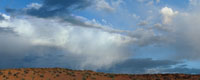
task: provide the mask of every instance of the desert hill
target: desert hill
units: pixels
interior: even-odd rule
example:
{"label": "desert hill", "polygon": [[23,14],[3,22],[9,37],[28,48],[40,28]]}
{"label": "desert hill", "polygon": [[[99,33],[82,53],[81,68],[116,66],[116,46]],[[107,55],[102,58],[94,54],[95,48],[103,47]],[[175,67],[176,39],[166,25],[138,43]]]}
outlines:
{"label": "desert hill", "polygon": [[59,68],[27,68],[23,69],[4,69],[0,70],[0,80],[200,80],[200,75],[195,75],[177,74],[146,74],[142,75],[124,74],[112,74],[97,72],[86,70],[74,70]]}

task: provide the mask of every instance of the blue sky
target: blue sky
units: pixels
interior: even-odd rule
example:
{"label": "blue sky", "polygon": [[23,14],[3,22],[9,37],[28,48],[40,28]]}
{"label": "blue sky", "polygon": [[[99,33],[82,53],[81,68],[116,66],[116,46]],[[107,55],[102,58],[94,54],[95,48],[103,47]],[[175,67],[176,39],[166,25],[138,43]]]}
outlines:
{"label": "blue sky", "polygon": [[[198,9],[200,6],[200,0],[75,0],[77,1],[71,0],[22,0],[18,1],[12,0],[0,0],[0,45],[0,56],[2,56],[0,63],[1,68],[10,68],[33,67],[59,67],[77,69],[87,69],[101,72],[118,73],[138,73],[136,74],[145,73],[200,73],[199,63],[200,51],[199,34],[200,26],[199,22],[200,12]],[[7,59],[7,63],[3,62]]]}

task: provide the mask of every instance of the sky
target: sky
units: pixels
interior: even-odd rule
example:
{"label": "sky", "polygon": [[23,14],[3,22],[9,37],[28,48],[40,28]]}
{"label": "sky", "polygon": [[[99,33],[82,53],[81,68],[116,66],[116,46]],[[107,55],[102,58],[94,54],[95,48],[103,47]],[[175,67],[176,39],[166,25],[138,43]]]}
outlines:
{"label": "sky", "polygon": [[200,37],[200,9],[199,11],[200,4],[200,0],[22,0],[18,1],[14,0],[0,0],[0,69],[15,68],[38,68],[45,67],[52,68],[56,67],[67,68],[78,70],[91,70],[100,72],[113,73],[147,74],[162,73],[175,73],[196,74],[200,74],[200,41],[199,43]]}

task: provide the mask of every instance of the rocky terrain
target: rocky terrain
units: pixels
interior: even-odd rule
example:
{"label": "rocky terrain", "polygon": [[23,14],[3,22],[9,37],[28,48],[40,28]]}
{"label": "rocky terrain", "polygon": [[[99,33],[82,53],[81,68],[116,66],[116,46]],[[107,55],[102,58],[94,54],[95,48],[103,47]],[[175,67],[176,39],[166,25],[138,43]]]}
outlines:
{"label": "rocky terrain", "polygon": [[200,80],[200,75],[195,75],[177,74],[146,74],[142,75],[126,74],[112,74],[97,72],[86,70],[74,70],[59,68],[27,68],[23,69],[6,69],[0,70],[0,80]]}

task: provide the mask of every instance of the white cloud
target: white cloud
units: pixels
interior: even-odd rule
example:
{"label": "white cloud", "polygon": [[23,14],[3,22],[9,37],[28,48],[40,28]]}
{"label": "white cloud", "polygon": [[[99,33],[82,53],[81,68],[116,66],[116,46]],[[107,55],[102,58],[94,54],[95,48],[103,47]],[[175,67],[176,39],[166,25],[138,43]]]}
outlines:
{"label": "white cloud", "polygon": [[156,0],[156,3],[159,3],[160,1],[161,0]]}
{"label": "white cloud", "polygon": [[153,5],[154,3],[154,1],[150,1],[146,4],[149,5]]}
{"label": "white cloud", "polygon": [[28,5],[27,4],[27,9],[38,9],[42,7],[42,4],[36,3],[32,3]]}
{"label": "white cloud", "polygon": [[0,13],[0,17],[1,16],[5,19],[1,21],[0,20],[0,25],[1,27],[5,27],[9,26],[9,23],[6,21],[10,20],[10,16],[9,16],[5,14]]}
{"label": "white cloud", "polygon": [[[123,0],[95,0],[96,3],[95,6],[97,10],[102,10],[111,12],[116,10],[117,7],[122,3],[123,3]],[[109,3],[109,1],[110,1],[110,2]]]}
{"label": "white cloud", "polygon": [[178,11],[173,11],[171,8],[165,7],[161,9],[160,13],[162,14],[163,18],[163,24],[169,24],[174,16],[178,14]]}
{"label": "white cloud", "polygon": [[111,3],[113,7],[117,7],[121,5],[120,4],[124,3],[124,0],[111,0]]}
{"label": "white cloud", "polygon": [[113,11],[114,9],[109,3],[104,0],[96,0],[96,5],[95,5],[97,10],[102,10],[109,11]]}
{"label": "white cloud", "polygon": [[135,19],[139,19],[141,17],[133,13],[131,16]]}
{"label": "white cloud", "polygon": [[200,4],[200,1],[198,0],[189,0],[189,4],[193,6],[196,6]]}
{"label": "white cloud", "polygon": [[10,18],[11,17],[5,14],[1,13],[0,14],[4,19],[9,20]]}

